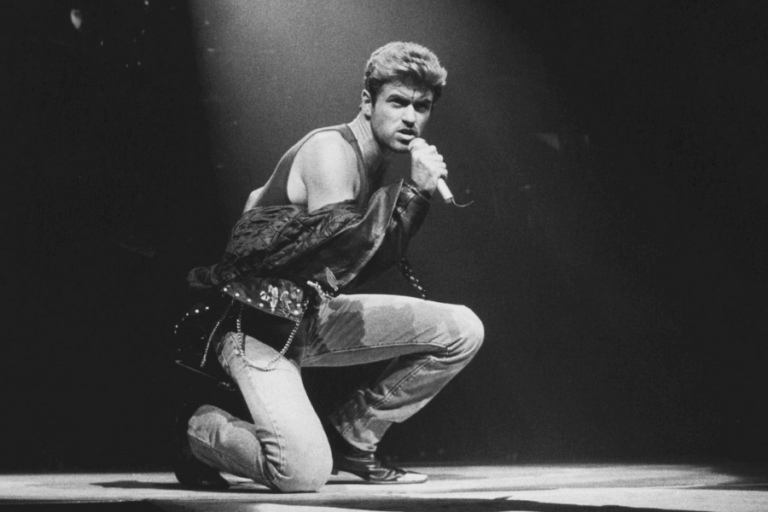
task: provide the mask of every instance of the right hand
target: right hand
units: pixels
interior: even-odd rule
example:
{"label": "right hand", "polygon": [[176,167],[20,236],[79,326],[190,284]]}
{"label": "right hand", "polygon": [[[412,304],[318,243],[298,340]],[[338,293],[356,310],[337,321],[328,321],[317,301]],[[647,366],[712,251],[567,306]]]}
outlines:
{"label": "right hand", "polygon": [[411,155],[411,179],[421,188],[431,194],[436,190],[438,179],[447,179],[447,167],[442,156],[438,152],[435,146],[427,144],[425,140],[421,138],[414,138],[409,144],[409,148]]}

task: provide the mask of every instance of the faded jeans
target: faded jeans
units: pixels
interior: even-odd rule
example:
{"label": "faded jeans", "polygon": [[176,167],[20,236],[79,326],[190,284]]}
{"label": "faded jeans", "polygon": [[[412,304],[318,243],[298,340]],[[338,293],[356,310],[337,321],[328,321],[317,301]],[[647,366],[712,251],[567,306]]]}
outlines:
{"label": "faded jeans", "polygon": [[[274,371],[263,371],[246,365],[236,348],[242,335],[226,333],[219,345],[219,362],[240,388],[254,423],[243,421],[214,406],[206,405],[199,408],[189,422],[188,436],[194,455],[212,467],[253,480],[276,491],[296,492],[317,490],[328,480],[332,467],[332,455],[326,435],[303,387],[300,368],[346,366],[393,359],[381,375],[368,387],[357,391],[330,416],[329,421],[351,445],[372,452],[390,425],[407,419],[428,403],[474,356],[482,343],[484,333],[482,323],[467,307],[393,295],[340,295],[321,304],[295,361],[282,357],[274,365]],[[276,357],[276,350],[252,337],[245,335],[245,356],[262,368]]]}

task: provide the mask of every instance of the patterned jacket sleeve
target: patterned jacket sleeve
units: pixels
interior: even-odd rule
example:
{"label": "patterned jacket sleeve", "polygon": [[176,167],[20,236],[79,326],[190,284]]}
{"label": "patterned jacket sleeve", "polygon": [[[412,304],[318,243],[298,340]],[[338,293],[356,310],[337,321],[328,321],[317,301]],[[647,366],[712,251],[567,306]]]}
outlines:
{"label": "patterned jacket sleeve", "polygon": [[195,269],[188,275],[188,282],[193,289],[209,289],[246,276],[281,277],[302,284],[309,279],[318,282],[329,290],[340,290],[355,286],[396,264],[405,253],[410,238],[417,232],[430,207],[429,198],[411,182],[405,181],[381,188],[374,193],[365,212],[361,212],[348,202],[329,205],[311,213],[296,206],[257,208],[245,213],[234,227],[225,255],[217,265]]}
{"label": "patterned jacket sleeve", "polygon": [[353,289],[377,277],[396,264],[405,256],[410,240],[417,232],[428,212],[430,205],[430,198],[428,193],[418,188],[414,182],[408,180],[403,183],[383,241],[381,245],[369,261],[349,284],[349,289]]}
{"label": "patterned jacket sleeve", "polygon": [[397,263],[406,252],[410,239],[415,235],[429,210],[430,203],[426,196],[411,182],[400,182],[378,190],[371,198],[367,211],[325,240],[318,251],[309,251],[299,264],[300,271],[297,277],[311,279],[321,282],[327,282],[330,272],[339,290],[346,289],[359,285]]}

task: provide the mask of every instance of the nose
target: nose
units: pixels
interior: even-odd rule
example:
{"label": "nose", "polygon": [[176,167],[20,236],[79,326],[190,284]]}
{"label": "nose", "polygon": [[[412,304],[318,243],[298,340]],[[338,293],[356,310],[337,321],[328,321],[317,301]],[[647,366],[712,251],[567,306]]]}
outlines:
{"label": "nose", "polygon": [[416,112],[413,105],[409,105],[403,110],[402,120],[406,125],[411,126],[416,123]]}

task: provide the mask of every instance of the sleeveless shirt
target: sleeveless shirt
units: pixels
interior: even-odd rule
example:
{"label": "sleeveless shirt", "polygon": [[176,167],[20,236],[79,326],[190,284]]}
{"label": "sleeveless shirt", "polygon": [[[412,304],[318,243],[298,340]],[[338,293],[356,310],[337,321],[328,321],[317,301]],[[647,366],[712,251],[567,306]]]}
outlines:
{"label": "sleeveless shirt", "polygon": [[359,145],[351,129],[346,124],[316,129],[309,133],[287,151],[280,160],[274,172],[264,187],[256,206],[278,206],[291,204],[287,191],[288,178],[297,153],[312,136],[322,131],[336,131],[352,146],[357,158],[357,166],[360,182],[360,188],[355,200],[357,208],[364,209],[372,192]]}

